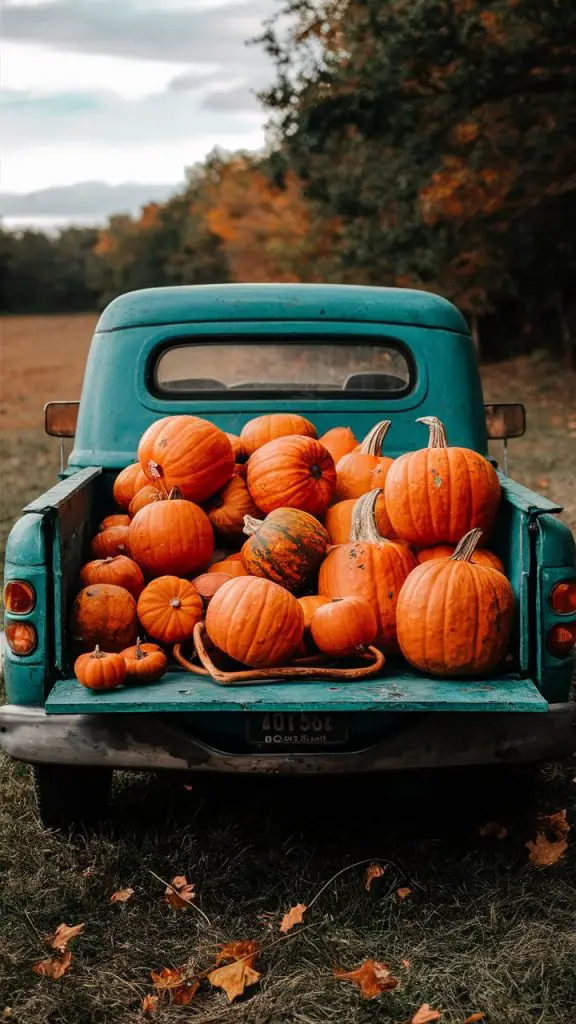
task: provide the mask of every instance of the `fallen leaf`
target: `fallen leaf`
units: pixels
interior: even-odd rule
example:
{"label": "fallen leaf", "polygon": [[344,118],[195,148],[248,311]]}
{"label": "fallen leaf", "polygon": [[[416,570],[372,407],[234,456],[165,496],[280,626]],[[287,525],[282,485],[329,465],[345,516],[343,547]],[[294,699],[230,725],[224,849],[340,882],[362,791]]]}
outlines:
{"label": "fallen leaf", "polygon": [[154,987],[160,992],[169,992],[172,1000],[177,1005],[187,1005],[192,999],[200,986],[200,982],[196,979],[186,980],[182,975],[181,971],[173,968],[162,968],[158,971],[152,971],[151,976]]}
{"label": "fallen leaf", "polygon": [[501,840],[507,837],[509,830],[498,822],[493,821],[489,821],[479,827],[478,832],[481,837],[494,838]]}
{"label": "fallen leaf", "polygon": [[537,833],[535,840],[529,841],[525,844],[529,852],[529,859],[531,863],[538,867],[547,867],[555,865],[562,857],[568,848],[568,843],[566,839],[558,841],[550,842],[544,834]]}
{"label": "fallen leaf", "polygon": [[11,1007],[9,1006],[5,1006],[2,1013],[2,1018],[7,1019],[13,1016],[13,1011]]}
{"label": "fallen leaf", "polygon": [[366,870],[365,877],[364,887],[366,891],[370,891],[371,885],[374,880],[384,875],[385,871],[386,870],[379,865],[374,863],[369,865]]}
{"label": "fallen leaf", "polygon": [[307,910],[307,906],[303,904],[297,904],[291,908],[283,917],[280,926],[280,932],[286,933],[290,930],[297,924],[301,924],[303,919],[303,913]]}
{"label": "fallen leaf", "polygon": [[403,967],[408,970],[411,966],[411,963],[409,959],[403,959],[401,962]]}
{"label": "fallen leaf", "polygon": [[171,991],[172,1000],[175,1005],[181,1005],[181,1006],[189,1004],[200,987],[200,982],[197,980],[186,981],[182,986],[175,988]]}
{"label": "fallen leaf", "polygon": [[406,887],[402,887],[397,890],[397,895],[400,900],[404,900],[410,896],[413,892],[413,889]]}
{"label": "fallen leaf", "polygon": [[259,981],[261,974],[252,968],[245,959],[217,968],[208,975],[208,980],[212,986],[222,988],[225,992],[230,1003],[236,998],[244,993],[246,987],[250,986]]}
{"label": "fallen leaf", "polygon": [[72,955],[71,951],[67,951],[60,957],[55,957],[47,958],[38,962],[33,965],[32,970],[39,975],[56,980],[60,979],[68,970],[71,967]]}
{"label": "fallen leaf", "polygon": [[134,889],[127,887],[129,888],[120,889],[116,891],[112,894],[110,898],[110,902],[115,903],[126,903],[131,897],[134,893]]}
{"label": "fallen leaf", "polygon": [[215,963],[217,967],[227,962],[232,962],[240,960],[244,960],[248,965],[253,968],[257,957],[259,953],[259,945],[253,940],[239,940],[223,945],[216,956]]}
{"label": "fallen leaf", "polygon": [[188,883],[186,876],[176,876],[165,890],[164,899],[172,908],[182,910],[188,909],[188,905],[195,899],[196,893],[194,884]]}
{"label": "fallen leaf", "polygon": [[482,1012],[476,1012],[467,1017],[463,1023],[464,1024],[477,1024],[477,1022],[484,1021],[486,1015]]}
{"label": "fallen leaf", "polygon": [[423,1004],[412,1018],[410,1024],[429,1024],[432,1022],[440,1019],[441,1015],[440,1011],[431,1009],[429,1004]]}
{"label": "fallen leaf", "polygon": [[543,831],[550,833],[557,840],[565,839],[571,829],[571,827],[567,820],[567,811],[564,809],[549,815],[544,815],[540,816],[539,821]]}
{"label": "fallen leaf", "polygon": [[62,922],[57,928],[54,934],[47,937],[46,941],[52,948],[61,953],[65,953],[69,941],[78,936],[84,929],[84,923],[73,926],[69,926]]}
{"label": "fallen leaf", "polygon": [[372,999],[378,996],[382,991],[389,991],[397,987],[399,983],[391,974],[387,964],[368,959],[360,967],[353,971],[334,970],[334,976],[341,980],[348,980],[359,987],[364,999]]}
{"label": "fallen leaf", "polygon": [[143,999],[142,1008],[142,1013],[154,1013],[158,1009],[159,1001],[159,996],[151,994],[147,994]]}

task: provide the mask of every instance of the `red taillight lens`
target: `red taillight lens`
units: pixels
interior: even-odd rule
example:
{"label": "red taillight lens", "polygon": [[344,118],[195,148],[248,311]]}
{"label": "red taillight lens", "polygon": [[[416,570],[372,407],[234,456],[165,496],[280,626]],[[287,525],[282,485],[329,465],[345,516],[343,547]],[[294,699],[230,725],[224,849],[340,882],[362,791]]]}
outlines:
{"label": "red taillight lens", "polygon": [[547,647],[551,654],[557,658],[562,659],[568,657],[576,643],[576,622],[562,624],[556,624],[549,632],[547,638]]}
{"label": "red taillight lens", "polygon": [[14,580],[6,583],[4,590],[4,601],[6,609],[11,613],[16,614],[26,614],[33,610],[36,600],[36,594],[32,585],[24,581]]}
{"label": "red taillight lens", "polygon": [[572,614],[576,613],[576,579],[559,582],[553,587],[550,596],[550,604],[553,610],[557,614]]}
{"label": "red taillight lens", "polygon": [[8,646],[13,653],[20,656],[26,656],[32,653],[36,649],[38,641],[36,630],[33,626],[27,623],[11,623],[6,626],[5,631],[5,635]]}

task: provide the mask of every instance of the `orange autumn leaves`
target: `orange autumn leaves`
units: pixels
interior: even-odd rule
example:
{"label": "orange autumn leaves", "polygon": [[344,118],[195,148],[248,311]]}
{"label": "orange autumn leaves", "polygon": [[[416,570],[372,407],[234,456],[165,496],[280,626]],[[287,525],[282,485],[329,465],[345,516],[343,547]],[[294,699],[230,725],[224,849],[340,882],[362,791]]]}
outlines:
{"label": "orange autumn leaves", "polygon": [[200,989],[202,981],[206,980],[212,988],[218,988],[224,991],[230,1004],[243,994],[247,988],[257,983],[261,977],[254,965],[260,951],[257,943],[252,940],[241,940],[222,945],[216,955],[213,968],[191,975],[184,970],[165,967],[151,973],[151,979],[156,992],[146,994],[141,1007],[144,1013],[155,1013],[162,1000],[180,1006],[189,1004]]}
{"label": "orange autumn leaves", "polygon": [[567,813],[565,808],[555,813],[539,817],[538,828],[535,839],[525,843],[529,853],[529,860],[535,867],[550,867],[555,865],[564,855],[568,847],[568,835],[571,828],[567,820]]}
{"label": "orange autumn leaves", "polygon": [[61,923],[53,934],[46,937],[46,944],[52,949],[56,951],[57,955],[49,957],[37,962],[32,966],[32,970],[39,975],[58,981],[70,968],[72,961],[72,953],[68,948],[68,943],[80,935],[84,929],[84,923],[71,926]]}

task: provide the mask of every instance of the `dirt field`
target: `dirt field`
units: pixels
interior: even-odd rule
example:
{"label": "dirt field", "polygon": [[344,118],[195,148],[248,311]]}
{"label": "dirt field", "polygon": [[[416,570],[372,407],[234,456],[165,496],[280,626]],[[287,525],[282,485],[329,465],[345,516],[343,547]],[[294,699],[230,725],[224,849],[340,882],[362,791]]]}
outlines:
{"label": "dirt field", "polygon": [[[525,841],[534,836],[537,813],[566,809],[575,829],[576,765],[547,765],[538,777],[535,793],[527,785],[519,791],[457,773],[436,792],[422,779],[406,790],[389,780],[330,783],[239,780],[214,783],[125,775],[116,782],[114,818],[102,831],[69,836],[42,830],[35,817],[27,768],[4,761],[0,775],[0,1018],[24,1024],[128,1024],[142,1020],[143,995],[152,991],[149,972],[164,967],[181,968],[188,977],[212,964],[217,944],[252,938],[266,948],[257,964],[263,979],[230,1007],[223,993],[204,984],[187,1007],[177,1006],[168,993],[150,1019],[169,1024],[188,1020],[201,1024],[406,1024],[424,1002],[441,1012],[440,1024],[461,1024],[472,1015],[479,1024],[569,1024],[576,1001],[576,932],[574,926],[576,841],[556,867],[538,870],[529,864]],[[22,505],[54,482],[58,461],[57,443],[42,434],[42,405],[51,398],[77,398],[94,317],[12,318],[1,321],[2,540]],[[565,519],[576,527],[576,382],[546,361],[533,359],[484,368],[485,399],[526,402],[529,428],[526,438],[511,444],[511,474],[566,505]],[[74,943],[71,969],[59,982],[37,976],[31,966],[48,954],[44,938],[62,922],[86,925]],[[333,968],[351,969],[369,957],[388,963],[400,986],[372,1001],[362,1000],[357,988],[334,977]],[[307,928],[276,945],[281,917],[294,903],[309,903],[333,874],[361,859],[379,862],[385,873],[365,892],[363,863],[333,880],[304,919]],[[193,910],[175,911],[163,902],[164,881],[184,873],[196,886],[198,904],[211,924]],[[504,839],[482,838],[477,829],[489,819],[501,822],[508,830]],[[112,892],[127,885],[135,891],[126,904],[110,903]],[[411,890],[404,900],[397,894],[400,888]]]}

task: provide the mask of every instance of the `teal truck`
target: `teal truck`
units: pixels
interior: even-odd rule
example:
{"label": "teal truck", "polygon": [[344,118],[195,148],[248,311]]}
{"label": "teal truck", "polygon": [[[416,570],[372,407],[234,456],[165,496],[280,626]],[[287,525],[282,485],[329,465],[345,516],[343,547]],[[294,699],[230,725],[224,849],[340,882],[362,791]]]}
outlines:
{"label": "teal truck", "polygon": [[92,340],[80,403],[51,403],[46,410],[48,433],[75,441],[58,483],[26,507],[9,536],[5,570],[5,679],[8,702],[0,710],[0,745],[9,756],[32,765],[41,816],[50,825],[99,813],[107,802],[113,769],[151,770],[180,769],[195,773],[339,774],[472,765],[515,765],[568,754],[576,748],[576,704],[569,702],[576,635],[576,573],[574,537],[557,516],[562,508],[500,472],[503,500],[491,546],[503,561],[517,601],[511,654],[498,677],[459,681],[428,678],[390,658],[381,676],[352,685],[325,681],[223,687],[174,667],[159,683],[93,694],[72,677],[73,652],[67,622],[88,542],[101,518],[113,510],[112,485],[118,470],[135,460],[139,436],[155,419],[178,413],[196,414],[235,434],[254,416],[272,411],[300,412],[315,423],[319,435],[335,425],[348,424],[359,438],[384,417],[392,422],[386,452],[393,456],[424,446],[419,417],[437,415],[445,424],[450,443],[488,454],[488,439],[518,436],[524,429],[523,407],[484,405],[475,352],[465,320],[447,300],[419,291],[367,287],[282,284],[179,287],[138,291],[118,297],[102,314]]}

